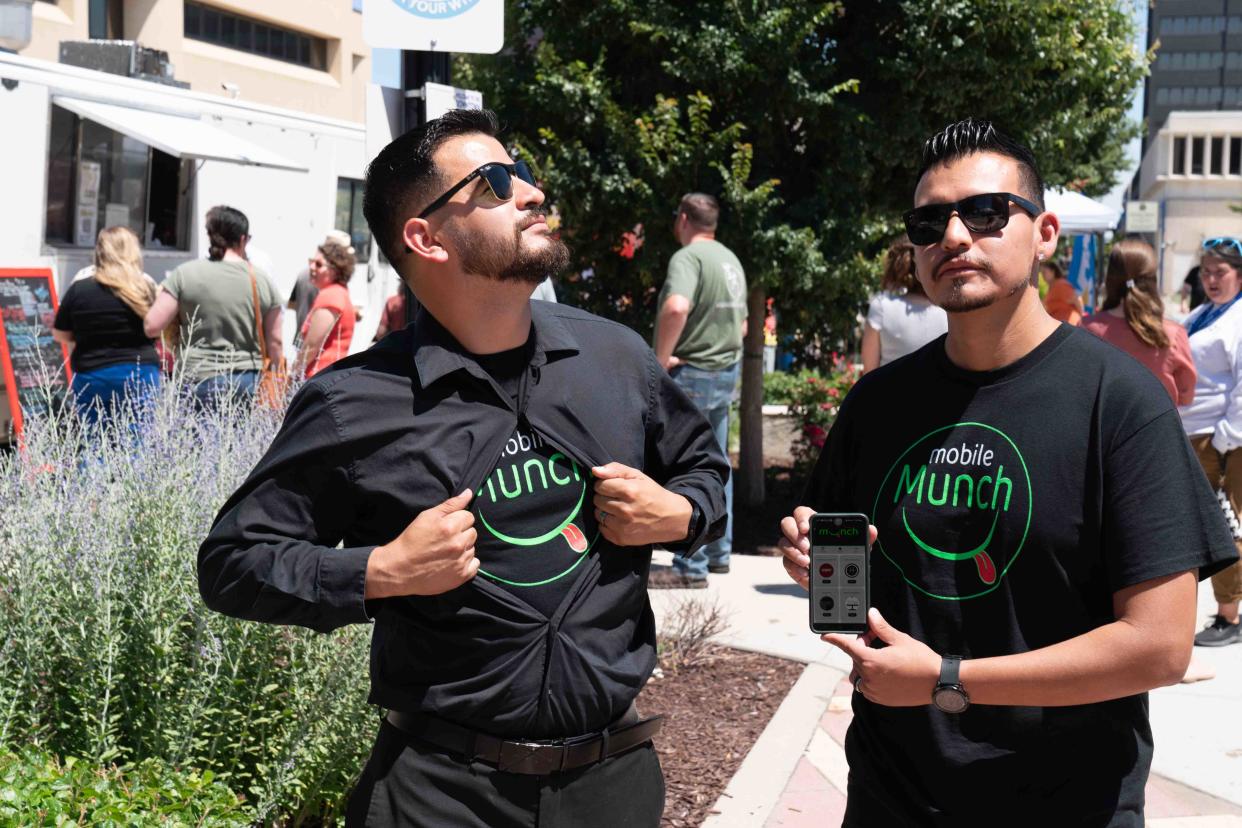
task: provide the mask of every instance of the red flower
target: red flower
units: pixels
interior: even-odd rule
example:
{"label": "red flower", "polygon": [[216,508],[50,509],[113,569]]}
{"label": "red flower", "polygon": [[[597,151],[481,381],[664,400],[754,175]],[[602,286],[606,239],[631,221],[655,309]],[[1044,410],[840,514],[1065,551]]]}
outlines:
{"label": "red flower", "polygon": [[804,425],[803,431],[806,436],[812,445],[818,448],[823,448],[826,439],[827,433],[822,427],[812,423]]}
{"label": "red flower", "polygon": [[828,388],[828,394],[833,398],[837,398],[841,394],[837,388]]}

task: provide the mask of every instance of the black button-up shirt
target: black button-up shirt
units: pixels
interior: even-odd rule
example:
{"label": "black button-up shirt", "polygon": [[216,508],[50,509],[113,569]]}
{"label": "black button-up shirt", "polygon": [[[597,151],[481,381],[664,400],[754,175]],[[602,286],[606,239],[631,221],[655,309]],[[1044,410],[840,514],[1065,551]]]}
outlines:
{"label": "black button-up shirt", "polygon": [[726,520],[724,486],[730,469],[705,418],[667,375],[644,342],[628,328],[572,308],[532,301],[534,348],[518,400],[505,393],[425,310],[413,325],[313,378],[296,396],[272,445],[246,481],[222,508],[198,555],[200,591],[210,608],[242,618],[328,630],[373,619],[370,701],[386,708],[429,713],[499,736],[552,739],[597,731],[624,714],[656,662],[654,621],[646,590],[651,548],[613,546],[601,538],[550,620],[495,583],[478,577],[445,594],[363,601],[367,559],[375,546],[392,541],[420,513],[466,488],[479,490],[518,424],[529,425],[585,469],[615,461],[637,469],[696,504],[703,518],[679,550],[686,553],[722,534]]}

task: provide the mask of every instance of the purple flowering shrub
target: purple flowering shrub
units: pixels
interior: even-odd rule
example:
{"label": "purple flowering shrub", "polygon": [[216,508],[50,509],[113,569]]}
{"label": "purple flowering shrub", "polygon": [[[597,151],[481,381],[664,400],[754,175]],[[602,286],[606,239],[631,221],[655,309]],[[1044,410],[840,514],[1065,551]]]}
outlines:
{"label": "purple flowering shrub", "polygon": [[132,766],[151,758],[186,772],[209,773],[244,798],[256,821],[289,825],[330,821],[339,813],[376,730],[377,713],[366,704],[369,627],[353,626],[325,636],[301,629],[236,621],[207,610],[199,597],[195,570],[197,549],[216,512],[264,452],[279,426],[279,414],[228,403],[211,414],[193,410],[182,383],[168,382],[141,410],[125,405],[100,429],[86,430],[69,409],[27,421],[21,447],[0,457],[0,753],[30,747],[103,765]]}

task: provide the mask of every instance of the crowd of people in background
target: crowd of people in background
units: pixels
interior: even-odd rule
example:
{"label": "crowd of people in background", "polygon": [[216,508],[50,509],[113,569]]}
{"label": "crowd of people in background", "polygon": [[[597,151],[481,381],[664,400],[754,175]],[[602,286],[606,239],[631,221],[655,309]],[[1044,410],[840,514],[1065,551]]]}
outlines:
{"label": "crowd of people in background", "polygon": [[[108,227],[99,233],[92,265],[77,273],[63,297],[54,324],[54,338],[69,348],[74,408],[85,423],[94,424],[123,398],[142,403],[149,398],[176,361],[191,381],[195,404],[210,408],[224,398],[253,399],[264,365],[283,365],[282,308],[296,313],[297,346],[291,376],[311,378],[349,353],[361,311],[351,302],[348,285],[355,269],[355,251],[346,232],[332,231],[317,247],[284,303],[270,276],[247,259],[250,225],[242,211],[221,205],[207,211],[208,257],[179,265],[159,286],[144,272],[140,240],[126,227]],[[1085,329],[1130,354],[1152,372],[1166,388],[1235,536],[1242,539],[1242,408],[1236,402],[1242,366],[1236,355],[1242,340],[1242,242],[1228,237],[1205,241],[1200,261],[1181,288],[1182,309],[1191,306],[1183,325],[1167,318],[1159,289],[1156,252],[1144,241],[1130,237],[1113,244],[1105,273],[1103,303],[1087,317],[1082,296],[1054,259],[1041,263],[1045,309],[1053,318]],[[713,237],[719,208],[710,196],[691,194],[682,202],[674,230],[684,247],[678,257],[693,262],[691,284],[671,278],[661,299],[655,348],[680,384],[701,403],[724,443],[745,315],[745,284],[740,262]],[[911,353],[947,332],[947,314],[928,299],[915,275],[914,247],[904,237],[891,243],[884,257],[881,291],[872,297],[862,329],[861,358],[865,373]],[[1218,609],[1213,621],[1195,637],[1199,646],[1220,646],[1241,641],[1242,566],[1235,565],[1211,579]],[[728,534],[680,572],[672,572],[668,586],[702,586],[708,572],[728,572]],[[693,322],[690,298],[708,288],[736,309],[733,331],[723,332]],[[405,327],[413,318],[416,304],[403,288],[387,301],[374,339]],[[1185,680],[1211,678],[1211,670],[1193,661]],[[556,300],[549,280],[535,289],[535,298]],[[674,318],[682,323],[675,332],[669,325]]]}

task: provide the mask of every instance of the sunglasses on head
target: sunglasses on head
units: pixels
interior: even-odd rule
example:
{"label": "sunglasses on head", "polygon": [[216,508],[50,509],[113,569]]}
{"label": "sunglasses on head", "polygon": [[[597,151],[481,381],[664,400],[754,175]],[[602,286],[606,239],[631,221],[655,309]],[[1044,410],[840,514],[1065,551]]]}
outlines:
{"label": "sunglasses on head", "polygon": [[516,177],[528,184],[535,187],[535,179],[527,164],[521,159],[514,163],[508,164],[494,162],[482,165],[458,182],[434,201],[418,215],[421,220],[443,206],[458,192],[479,177],[485,180],[495,198],[500,201],[506,201],[513,196],[512,178]]}
{"label": "sunglasses on head", "polygon": [[[1227,253],[1227,255],[1242,256],[1242,242],[1235,238],[1231,237],[1220,237],[1204,241],[1201,248],[1206,252],[1210,253],[1219,249]],[[1227,252],[1231,249],[1232,253]]]}
{"label": "sunglasses on head", "polygon": [[993,233],[1006,226],[1010,217],[1009,203],[1016,204],[1033,218],[1043,212],[1035,203],[1014,194],[1002,192],[973,195],[955,202],[925,205],[906,212],[903,216],[909,240],[916,245],[928,245],[936,243],[942,239],[951,217],[956,213],[968,230],[977,233]]}

